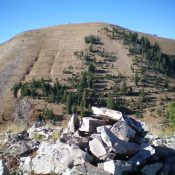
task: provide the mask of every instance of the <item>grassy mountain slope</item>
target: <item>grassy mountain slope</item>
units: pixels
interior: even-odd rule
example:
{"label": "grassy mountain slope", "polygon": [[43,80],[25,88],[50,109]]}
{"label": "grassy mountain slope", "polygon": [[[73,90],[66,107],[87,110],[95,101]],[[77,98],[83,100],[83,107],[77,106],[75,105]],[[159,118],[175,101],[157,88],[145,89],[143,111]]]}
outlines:
{"label": "grassy mountain slope", "polygon": [[[38,79],[44,78],[46,80],[57,80],[62,84],[69,84],[69,78],[72,74],[79,75],[83,71],[89,69],[82,59],[78,59],[74,52],[81,51],[85,53],[89,53],[89,45],[85,43],[85,37],[91,35],[99,36],[102,42],[102,45],[94,45],[93,48],[97,52],[111,55],[116,58],[115,61],[109,62],[109,61],[102,66],[99,63],[105,59],[100,54],[94,53],[97,64],[96,65],[96,70],[104,70],[104,76],[109,75],[114,75],[118,76],[120,74],[126,78],[128,86],[133,85],[132,79],[134,75],[133,71],[131,69],[133,62],[134,55],[129,55],[128,45],[123,45],[123,41],[121,38],[115,39],[111,39],[102,29],[105,27],[112,31],[112,26],[104,23],[88,23],[84,24],[72,24],[52,27],[24,32],[16,36],[5,43],[0,45],[0,113],[5,115],[6,119],[10,119],[15,107],[18,103],[16,97],[15,99],[11,89],[15,82],[24,81],[31,81],[33,78]],[[144,114],[150,117],[145,117],[145,121],[149,123],[150,120],[156,121],[155,124],[163,121],[162,119],[153,117],[150,113],[154,113],[151,108],[157,103],[159,103],[159,99],[167,95],[172,96],[175,92],[156,92],[156,88],[152,87],[146,87],[145,90],[150,92],[150,98],[156,99],[154,103],[150,103],[145,109]],[[160,46],[162,52],[167,53],[171,55],[175,55],[175,41],[173,40],[161,38],[147,34],[139,33],[139,34],[147,37],[152,43],[157,42]],[[106,86],[108,89],[116,85],[114,81],[107,79],[106,82],[99,81],[95,83],[98,88]],[[133,103],[133,99],[137,102],[137,97],[126,96],[121,98],[127,99],[129,104]],[[144,87],[139,87],[134,90],[139,91]],[[175,80],[171,78],[169,80],[172,84]],[[154,124],[151,121],[150,123],[154,128]],[[117,85],[121,87],[121,82]],[[33,100],[32,104],[36,104]],[[66,72],[67,71],[71,72],[71,74]],[[124,30],[119,27],[116,28]]]}

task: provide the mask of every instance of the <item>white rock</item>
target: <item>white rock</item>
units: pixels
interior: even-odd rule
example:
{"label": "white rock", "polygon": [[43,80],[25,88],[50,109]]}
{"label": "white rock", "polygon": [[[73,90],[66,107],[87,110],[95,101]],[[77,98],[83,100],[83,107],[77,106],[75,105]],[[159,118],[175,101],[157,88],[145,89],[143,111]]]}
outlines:
{"label": "white rock", "polygon": [[128,174],[126,173],[134,172],[135,170],[131,164],[127,162],[118,160],[114,161],[115,160],[109,160],[111,161],[107,161],[103,163],[98,164],[99,167],[108,172],[114,175],[123,175],[124,173]]}
{"label": "white rock", "polygon": [[92,153],[94,155],[98,158],[103,160],[107,154],[107,151],[104,144],[100,138],[97,138],[93,139],[93,140],[89,142],[89,146],[90,150]]}
{"label": "white rock", "polygon": [[66,144],[61,142],[53,143],[46,142],[42,142],[37,152],[37,155],[30,161],[29,162],[27,166],[26,163],[24,167],[22,167],[23,172],[24,171],[32,170],[35,174],[50,174],[52,173],[59,174],[61,173],[70,166],[80,165],[85,163],[87,162],[91,162],[91,157],[87,154],[89,153],[84,152],[80,149],[78,147],[70,146]]}
{"label": "white rock", "polygon": [[117,121],[121,119],[122,119],[122,113],[121,112],[110,109],[104,108],[92,107],[92,110],[94,115],[99,115],[97,116],[102,115],[107,116],[112,119],[114,120],[118,120]]}
{"label": "white rock", "polygon": [[3,160],[0,160],[0,175],[10,175],[9,171],[5,164],[4,165]]}
{"label": "white rock", "polygon": [[105,121],[93,118],[88,117],[84,117],[82,120],[82,124],[80,128],[78,129],[81,131],[93,133],[97,131],[96,130],[97,127],[105,125],[107,123]]}

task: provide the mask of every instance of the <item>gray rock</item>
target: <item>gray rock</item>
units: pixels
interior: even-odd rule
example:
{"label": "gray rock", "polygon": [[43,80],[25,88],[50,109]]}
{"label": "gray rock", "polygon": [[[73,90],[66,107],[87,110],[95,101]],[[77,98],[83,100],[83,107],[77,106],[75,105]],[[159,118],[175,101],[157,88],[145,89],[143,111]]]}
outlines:
{"label": "gray rock", "polygon": [[101,137],[104,143],[109,147],[113,147],[113,145],[119,140],[117,138],[108,128],[104,127],[104,128],[101,132]]}
{"label": "gray rock", "polygon": [[98,158],[102,160],[104,160],[106,157],[107,153],[107,149],[106,149],[104,144],[102,140],[100,138],[97,138],[93,139],[93,140],[89,142],[89,146],[91,153],[97,157]]}
{"label": "gray rock", "polygon": [[159,170],[163,167],[163,163],[154,163],[156,164],[152,164],[144,166],[141,170],[142,174],[145,175],[156,175]]}
{"label": "gray rock", "polygon": [[[88,154],[77,147],[73,146],[70,146],[66,144],[61,142],[53,143],[46,142],[42,142],[37,152],[37,154],[34,158],[25,160],[24,163],[25,166],[21,165],[21,170],[24,171],[24,172],[29,170],[35,173],[36,174],[49,174],[53,173],[58,174],[62,173],[63,171],[69,167],[73,167],[74,166],[83,164],[87,162],[91,162],[93,160],[92,159]],[[27,164],[26,162],[27,160]]]}
{"label": "gray rock", "polygon": [[129,163],[130,162],[134,165],[140,166],[141,165],[144,163],[145,163],[146,160],[154,154],[155,154],[155,149],[153,147],[149,146],[145,148],[143,149],[142,149],[132,157],[129,159]]}
{"label": "gray rock", "polygon": [[127,125],[128,125],[136,131],[137,133],[138,134],[142,136],[145,136],[149,131],[148,127],[145,123],[138,120],[135,120],[129,117],[125,116],[124,119],[126,121]]}
{"label": "gray rock", "polygon": [[79,129],[80,125],[80,120],[77,114],[73,114],[70,121],[69,120],[68,126],[68,130],[72,133],[74,133]]}
{"label": "gray rock", "polygon": [[92,107],[93,114],[98,116],[101,115],[106,116],[114,120],[118,120],[117,121],[121,119],[122,119],[122,113],[118,111],[113,110],[105,108]]}
{"label": "gray rock", "polygon": [[116,124],[115,123],[111,129],[111,132],[120,139],[122,140],[126,140],[127,141],[135,137],[136,132],[132,128],[128,126],[124,120],[119,120]]}
{"label": "gray rock", "polygon": [[99,168],[101,168],[106,171],[114,175],[121,175],[129,173],[137,171],[135,170],[137,169],[133,167],[130,163],[123,161],[118,160],[114,161],[115,160],[111,160],[103,163],[98,164]]}
{"label": "gray rock", "polygon": [[121,140],[114,135],[108,128],[104,128],[104,129],[101,133],[101,137],[103,141],[107,146],[112,148],[112,149],[116,154],[123,155],[132,155],[137,152],[139,151],[139,147],[138,145],[134,143],[128,142]]}
{"label": "gray rock", "polygon": [[175,138],[173,137],[169,137],[165,138],[161,139],[163,138],[157,138],[152,141],[152,143],[154,146],[158,146],[165,147],[169,148],[175,151]]}
{"label": "gray rock", "polygon": [[84,175],[109,175],[111,174],[103,170],[88,163],[86,163],[81,165],[75,166],[71,169],[70,168],[66,169],[66,171],[61,174],[63,175],[81,175],[79,174]]}
{"label": "gray rock", "polygon": [[15,143],[10,146],[9,150],[12,155],[20,155],[26,153],[26,152],[31,151],[32,147],[29,146],[32,146],[28,144],[27,141],[20,141],[16,143]]}
{"label": "gray rock", "polygon": [[0,175],[10,175],[9,171],[5,164],[4,164],[3,160],[0,160]]}
{"label": "gray rock", "polygon": [[106,122],[102,120],[88,117],[84,117],[82,120],[82,124],[80,128],[78,129],[81,131],[92,133],[96,132],[96,128],[100,126],[102,126],[106,124]]}

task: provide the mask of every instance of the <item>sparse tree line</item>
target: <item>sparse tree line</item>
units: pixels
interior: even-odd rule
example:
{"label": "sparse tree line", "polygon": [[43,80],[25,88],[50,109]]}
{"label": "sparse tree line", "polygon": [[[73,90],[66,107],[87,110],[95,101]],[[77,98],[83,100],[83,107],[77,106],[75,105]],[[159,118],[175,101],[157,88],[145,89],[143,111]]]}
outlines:
{"label": "sparse tree line", "polygon": [[162,52],[158,43],[152,44],[150,42],[147,38],[143,36],[141,37],[140,38],[137,32],[133,32],[129,31],[130,32],[123,30],[118,30],[117,28],[113,27],[112,31],[105,29],[104,30],[111,33],[112,38],[114,38],[117,36],[122,38],[124,43],[124,45],[128,45],[130,46],[129,49],[130,54],[137,55],[142,55],[147,61],[150,67],[156,72],[158,71],[165,74],[170,74],[175,72],[175,55],[169,55]]}

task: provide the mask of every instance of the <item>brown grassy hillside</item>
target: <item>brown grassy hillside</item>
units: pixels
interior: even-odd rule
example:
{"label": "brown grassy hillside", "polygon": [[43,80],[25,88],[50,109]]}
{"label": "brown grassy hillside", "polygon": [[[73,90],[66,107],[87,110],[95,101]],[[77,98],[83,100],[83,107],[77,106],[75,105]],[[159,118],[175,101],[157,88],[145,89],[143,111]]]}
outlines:
{"label": "brown grassy hillside", "polygon": [[[105,27],[111,28],[111,25],[103,23],[86,23],[84,24],[73,24],[51,27],[35,30],[28,31],[20,34],[16,36],[10,40],[0,46],[0,113],[3,114],[4,113],[7,119],[11,118],[11,114],[12,114],[17,101],[14,97],[11,89],[15,82],[24,81],[29,81],[34,78],[39,80],[42,76],[46,80],[53,80],[58,79],[60,83],[65,83],[65,81],[69,76],[69,74],[64,74],[64,70],[68,70],[71,66],[71,71],[76,74],[79,73],[87,68],[83,63],[82,60],[78,59],[74,54],[74,52],[88,49],[84,41],[85,36],[92,35],[90,34],[97,35],[102,39],[103,43],[103,48],[106,52],[114,54],[118,59],[113,63],[112,67],[107,69],[108,73],[112,74],[116,74],[120,73],[128,77],[132,75],[132,72],[130,68],[132,64],[132,57],[128,56],[128,50],[123,44],[121,40],[112,40],[103,33],[101,29]],[[175,41],[167,39],[161,38],[146,34],[140,34],[147,36],[150,41],[159,43],[161,48],[163,52],[170,54],[175,54]],[[101,58],[97,56],[96,60],[100,60]]]}

